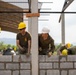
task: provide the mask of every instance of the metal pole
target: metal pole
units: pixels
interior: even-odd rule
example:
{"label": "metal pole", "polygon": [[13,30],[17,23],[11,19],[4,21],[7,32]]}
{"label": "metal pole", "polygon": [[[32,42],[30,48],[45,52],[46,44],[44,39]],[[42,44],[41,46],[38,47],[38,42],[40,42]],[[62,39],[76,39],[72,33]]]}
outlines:
{"label": "metal pole", "polygon": [[65,44],[65,17],[64,19],[65,16],[63,12],[61,15],[62,21],[62,26],[61,27],[62,31],[61,29],[62,33],[62,44]]}

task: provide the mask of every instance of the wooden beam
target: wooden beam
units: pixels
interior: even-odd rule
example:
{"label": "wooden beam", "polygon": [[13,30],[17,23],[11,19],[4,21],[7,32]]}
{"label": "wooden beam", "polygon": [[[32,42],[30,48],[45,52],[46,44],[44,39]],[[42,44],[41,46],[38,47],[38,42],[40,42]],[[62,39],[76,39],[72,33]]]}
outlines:
{"label": "wooden beam", "polygon": [[40,13],[26,13],[26,17],[39,17],[40,15]]}

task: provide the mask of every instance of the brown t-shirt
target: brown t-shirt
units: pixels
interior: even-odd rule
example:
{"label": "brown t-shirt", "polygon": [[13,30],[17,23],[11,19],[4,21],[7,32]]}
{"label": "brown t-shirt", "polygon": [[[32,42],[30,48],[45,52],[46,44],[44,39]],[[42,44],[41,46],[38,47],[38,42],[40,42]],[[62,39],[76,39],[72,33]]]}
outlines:
{"label": "brown t-shirt", "polygon": [[28,40],[31,40],[31,37],[29,33],[27,32],[26,31],[25,35],[23,35],[20,33],[17,34],[16,40],[19,40],[19,43],[21,47],[29,48],[28,47]]}

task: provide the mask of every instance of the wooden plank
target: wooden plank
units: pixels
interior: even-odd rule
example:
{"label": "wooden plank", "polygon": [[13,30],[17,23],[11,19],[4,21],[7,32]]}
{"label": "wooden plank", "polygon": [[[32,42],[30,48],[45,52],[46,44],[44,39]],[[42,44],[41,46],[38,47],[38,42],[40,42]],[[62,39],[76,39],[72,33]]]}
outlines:
{"label": "wooden plank", "polygon": [[40,15],[40,13],[26,13],[26,17],[39,17]]}

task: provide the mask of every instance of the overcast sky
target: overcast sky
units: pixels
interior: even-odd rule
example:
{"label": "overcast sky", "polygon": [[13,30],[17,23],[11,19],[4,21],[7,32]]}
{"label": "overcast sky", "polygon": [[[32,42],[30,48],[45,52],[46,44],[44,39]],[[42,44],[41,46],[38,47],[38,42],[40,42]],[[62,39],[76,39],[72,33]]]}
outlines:
{"label": "overcast sky", "polygon": [[[55,41],[55,43],[61,43],[61,23],[58,22],[60,15],[61,14],[53,13],[55,14],[51,13],[50,15],[45,17],[46,16],[42,17],[41,15],[41,19],[42,18],[48,19],[48,21],[39,21],[38,30],[39,33],[41,33],[41,29],[44,27],[46,27],[50,29],[50,34],[53,38]],[[68,42],[72,43],[76,43],[76,14],[70,13],[71,14],[67,13],[69,14],[65,14],[65,35],[66,39],[65,37],[66,44]],[[50,11],[58,11],[62,10],[62,7],[65,0],[38,0],[41,1],[53,1],[53,4],[51,4],[51,8],[52,10]],[[2,31],[0,34],[0,38],[6,38],[4,37],[8,38],[16,38],[16,34],[8,32],[6,32]],[[72,4],[65,10],[71,12],[76,12],[76,0],[74,0]],[[43,8],[48,7],[50,6],[46,4],[42,6]],[[9,37],[8,36],[9,34]]]}

